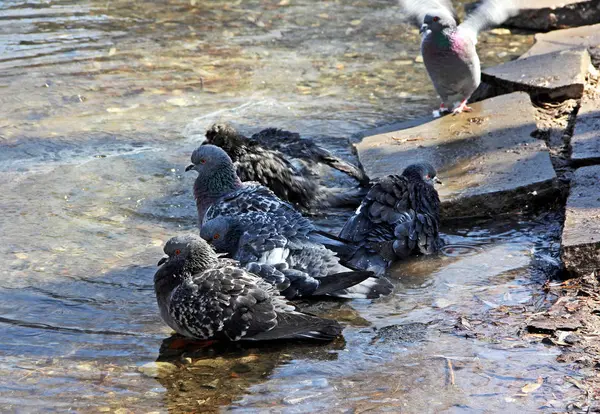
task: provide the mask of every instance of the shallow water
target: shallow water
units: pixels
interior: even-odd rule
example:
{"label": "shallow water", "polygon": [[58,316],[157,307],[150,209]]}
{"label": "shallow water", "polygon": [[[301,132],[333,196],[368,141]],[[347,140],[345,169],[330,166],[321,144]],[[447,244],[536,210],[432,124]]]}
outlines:
{"label": "shallow water", "polygon": [[[519,338],[525,311],[545,307],[549,299],[538,294],[558,249],[556,216],[536,220],[471,223],[444,230],[450,244],[438,258],[416,259],[395,269],[396,295],[375,302],[355,301],[306,306],[311,310],[347,321],[344,338],[327,345],[282,344],[257,348],[213,347],[162,354],[159,359],[169,361],[156,373],[147,364],[159,358],[159,348],[170,332],[158,318],[151,280],[165,240],[179,232],[195,230],[195,214],[190,190],[193,178],[182,171],[208,125],[217,120],[233,121],[245,134],[267,126],[280,126],[317,138],[343,156],[351,157],[347,139],[367,129],[427,114],[438,104],[421,64],[416,62],[418,31],[400,22],[394,1],[192,1],[146,2],[116,1],[18,1],[0,3],[0,209],[0,254],[0,405],[7,411],[73,410],[94,412],[125,408],[135,411],[210,411],[225,408],[243,412],[376,411],[435,412],[522,411],[565,406],[578,391],[565,380],[572,372],[554,363],[555,351],[530,338]],[[483,62],[489,65],[518,56],[531,42],[531,35],[485,35],[479,43]],[[347,211],[318,220],[328,228],[339,227]],[[523,385],[544,380],[537,392],[520,396]],[[345,181],[334,173],[327,177],[337,185]],[[380,330],[388,325],[417,324]]]}

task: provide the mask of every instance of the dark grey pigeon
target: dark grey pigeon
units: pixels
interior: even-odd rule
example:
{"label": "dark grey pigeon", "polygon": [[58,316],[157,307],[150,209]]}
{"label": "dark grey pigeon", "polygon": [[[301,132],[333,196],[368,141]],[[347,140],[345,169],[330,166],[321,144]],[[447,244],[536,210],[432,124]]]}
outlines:
{"label": "dark grey pigeon", "polygon": [[313,339],[318,340],[332,340],[341,333],[342,328],[337,322],[297,312],[294,307],[286,303],[274,287],[260,278],[237,266],[234,261],[220,258],[204,240],[194,235],[173,237],[165,244],[164,251],[168,256],[159,261],[160,269],[155,273],[154,282],[156,295],[162,319],[178,333],[190,338],[202,340],[210,339],[235,341],[244,340]]}
{"label": "dark grey pigeon", "polygon": [[[272,141],[268,146],[255,139],[250,139],[240,134],[232,127],[226,124],[214,124],[206,133],[206,139],[205,144],[215,145],[223,149],[230,157],[234,163],[238,177],[243,181],[256,181],[271,189],[278,197],[291,203],[304,210],[326,207],[334,207],[355,206],[359,204],[366,191],[362,189],[341,190],[322,186],[318,184],[318,175],[309,169],[295,166],[282,152],[272,147],[278,146]],[[352,170],[361,171],[331,154],[326,150],[318,147],[314,142],[298,138],[296,146],[300,152],[302,141],[307,150],[304,157],[313,158],[319,153],[322,159],[329,155],[330,162],[348,171]],[[281,133],[282,138],[294,134],[274,129],[266,129],[252,137],[271,137]],[[363,179],[369,180],[364,175]]]}
{"label": "dark grey pigeon", "polygon": [[203,226],[201,236],[211,244],[218,253],[225,253],[245,266],[269,265],[281,272],[289,282],[289,286],[281,292],[287,299],[323,295],[344,298],[362,298],[373,299],[391,293],[393,286],[388,280],[382,277],[374,277],[373,272],[360,270],[341,264],[337,255],[319,242],[320,235],[316,234],[314,226],[305,218],[299,215],[274,215],[254,212],[232,216],[221,216],[208,221]]}
{"label": "dark grey pigeon", "polygon": [[275,128],[267,128],[251,136],[251,140],[253,140],[261,145],[270,149],[279,151],[292,158],[305,161],[310,166],[317,164],[324,164],[342,172],[355,179],[363,186],[368,186],[370,182],[369,178],[362,169],[345,161],[340,158],[335,156],[328,150],[316,144],[313,140],[301,138],[299,134]]}
{"label": "dark grey pigeon", "polygon": [[343,258],[356,267],[370,270],[379,275],[384,274],[388,267],[395,262],[415,253],[432,254],[442,246],[439,234],[439,213],[440,203],[438,194],[434,187],[434,182],[439,182],[434,167],[427,163],[409,165],[401,175],[389,175],[375,183],[355,213],[345,224],[339,237],[357,245],[350,253],[338,251]]}
{"label": "dark grey pigeon", "polygon": [[265,212],[273,214],[283,214],[288,211],[292,214],[299,214],[292,205],[279,199],[274,193],[267,188],[257,183],[249,182],[242,183],[237,176],[231,159],[221,148],[211,145],[201,145],[191,156],[192,164],[187,167],[186,171],[194,170],[198,172],[198,176],[194,184],[194,195],[197,207],[200,230],[205,221],[221,215],[233,215],[252,211]]}
{"label": "dark grey pigeon", "polygon": [[456,15],[449,0],[400,0],[400,4],[407,15],[413,18],[419,27],[422,34],[421,52],[425,66],[435,88],[442,101],[440,108],[440,114],[451,110],[455,114],[472,109],[467,106],[467,101],[480,84],[481,76],[480,62],[476,49],[478,32],[486,28],[500,24],[509,17],[518,12],[518,3],[523,0],[483,0],[473,13],[469,15],[463,23],[457,26]]}

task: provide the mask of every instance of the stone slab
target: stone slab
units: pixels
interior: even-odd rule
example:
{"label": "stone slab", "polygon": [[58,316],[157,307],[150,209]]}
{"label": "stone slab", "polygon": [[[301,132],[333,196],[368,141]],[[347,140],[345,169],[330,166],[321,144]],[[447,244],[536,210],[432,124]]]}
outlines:
{"label": "stone slab", "polygon": [[532,48],[520,57],[522,59],[537,55],[575,48],[587,48],[588,50],[600,47],[600,23],[594,25],[584,26],[570,29],[560,30],[548,33],[539,33],[535,35],[535,43]]}
{"label": "stone slab", "polygon": [[415,162],[424,161],[432,163],[438,170],[444,185],[438,188],[443,207],[443,219],[487,215],[519,211],[529,205],[548,202],[548,198],[556,196],[555,175],[545,143],[530,136],[536,128],[529,96],[520,92],[489,99],[472,105],[474,111],[455,116],[449,115],[413,128],[370,136],[363,139],[356,147],[359,158],[367,174],[372,178],[401,173],[406,166]]}
{"label": "stone slab", "polygon": [[583,101],[576,120],[574,132],[571,141],[572,150],[571,161],[574,165],[582,166],[583,165],[600,164],[600,100],[595,100],[587,99]]}
{"label": "stone slab", "polygon": [[570,27],[575,27],[584,25],[588,25],[600,22],[600,0],[528,0],[524,9],[521,10],[519,14],[507,20],[504,25],[508,26],[539,31],[547,31]]}
{"label": "stone slab", "polygon": [[567,271],[576,276],[583,276],[600,269],[600,166],[590,166],[581,168],[575,171],[571,184],[570,194],[567,200],[565,223],[562,236],[561,255]]}
{"label": "stone slab", "polygon": [[531,95],[550,101],[581,98],[584,92],[585,80],[591,65],[590,56],[586,49],[581,47],[577,49],[561,50],[545,54],[537,55],[509,62],[490,68],[485,69],[482,73],[482,80],[491,86],[500,88],[508,92],[519,91],[527,92]]}

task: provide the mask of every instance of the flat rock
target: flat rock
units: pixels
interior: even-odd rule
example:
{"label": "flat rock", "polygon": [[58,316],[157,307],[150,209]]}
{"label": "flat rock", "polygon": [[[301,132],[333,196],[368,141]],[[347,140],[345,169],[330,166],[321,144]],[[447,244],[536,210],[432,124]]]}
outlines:
{"label": "flat rock", "polygon": [[575,27],[597,23],[600,19],[600,0],[528,0],[526,8],[521,10],[519,14],[507,20],[504,25],[515,27],[540,31],[547,31],[570,27]]}
{"label": "flat rock", "polygon": [[596,164],[600,164],[600,100],[593,100],[589,99],[583,101],[577,117],[574,132],[571,141],[572,151],[571,162],[577,166]]}
{"label": "flat rock", "polygon": [[543,54],[564,50],[578,48],[587,48],[590,53],[594,55],[594,51],[600,44],[600,23],[594,25],[584,26],[570,29],[560,30],[548,33],[539,33],[535,35],[535,43],[531,49],[521,56],[521,59]]}
{"label": "flat rock", "polygon": [[391,174],[400,174],[407,165],[423,160],[432,163],[438,170],[445,185],[438,188],[442,203],[444,219],[451,218],[488,215],[522,210],[529,205],[545,202],[556,194],[555,183],[556,176],[552,166],[546,144],[529,135],[536,129],[529,95],[520,92],[492,98],[472,105],[474,111],[456,116],[449,115],[416,127],[365,137],[356,147],[360,161],[369,177],[376,178]]}
{"label": "flat rock", "polygon": [[566,268],[569,272],[577,276],[586,275],[600,268],[600,166],[589,166],[576,170],[571,185],[570,194],[567,201],[565,222],[562,236],[561,255]]}
{"label": "flat rock", "polygon": [[535,55],[509,62],[482,71],[482,79],[485,83],[508,92],[523,91],[547,101],[571,99],[579,99],[583,95],[586,76],[590,68],[591,62],[590,56],[586,48],[581,47],[577,49],[561,50],[545,54]]}

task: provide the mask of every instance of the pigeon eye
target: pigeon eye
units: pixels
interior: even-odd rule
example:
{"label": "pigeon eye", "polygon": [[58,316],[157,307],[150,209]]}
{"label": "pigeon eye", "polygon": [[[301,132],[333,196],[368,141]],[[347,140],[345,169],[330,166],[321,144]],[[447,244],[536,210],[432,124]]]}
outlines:
{"label": "pigeon eye", "polygon": [[221,236],[217,233],[218,234],[214,234],[213,238],[214,240],[218,240],[220,237]]}
{"label": "pigeon eye", "polygon": [[430,179],[431,178],[429,174],[428,173],[425,177],[426,179]]}
{"label": "pigeon eye", "polygon": [[175,251],[175,255],[179,255],[181,252],[181,250],[177,249]]}
{"label": "pigeon eye", "polygon": [[201,159],[200,162],[201,164],[205,164],[206,163],[206,159]]}
{"label": "pigeon eye", "polygon": [[440,18],[437,16],[433,17],[433,22],[438,22]]}

